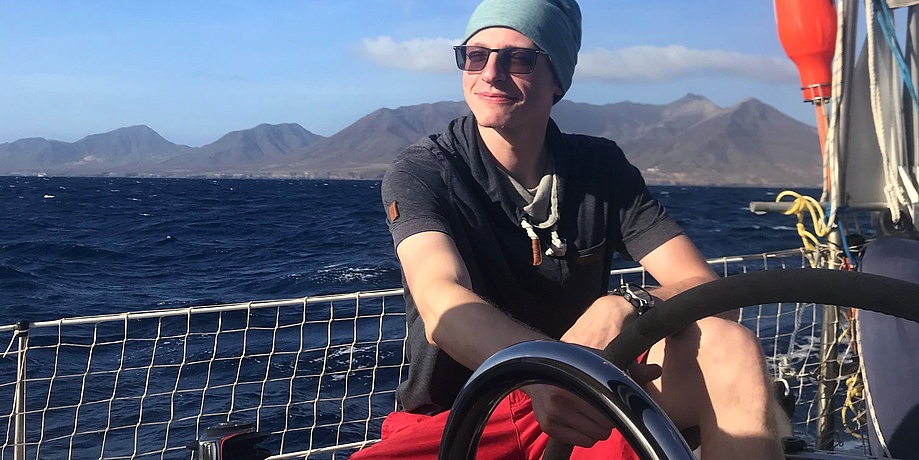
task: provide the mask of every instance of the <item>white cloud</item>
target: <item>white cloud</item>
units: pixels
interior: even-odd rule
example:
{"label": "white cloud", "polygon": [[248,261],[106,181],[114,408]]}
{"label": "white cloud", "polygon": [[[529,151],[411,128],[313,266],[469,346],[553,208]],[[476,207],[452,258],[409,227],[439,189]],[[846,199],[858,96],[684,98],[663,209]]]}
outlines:
{"label": "white cloud", "polygon": [[441,38],[429,39],[412,39],[396,43],[389,35],[375,38],[365,38],[353,50],[360,56],[370,60],[382,67],[413,71],[432,72],[457,72],[452,46],[460,42],[462,40]]}
{"label": "white cloud", "polygon": [[667,47],[637,46],[615,50],[599,49],[580,53],[576,74],[577,78],[605,81],[624,82],[671,81],[690,76],[729,76],[771,83],[786,83],[790,81],[797,81],[797,72],[792,62],[786,58],[764,57],[718,50],[697,50],[678,45],[672,45]]}
{"label": "white cloud", "polygon": [[[614,82],[666,82],[694,76],[727,76],[770,83],[797,82],[797,71],[792,62],[786,58],[756,56],[742,53],[717,50],[698,50],[679,45],[665,47],[649,46],[636,46],[614,50],[598,49],[580,52],[575,78],[580,79]],[[354,49],[356,54],[383,67],[419,72],[456,72],[452,46],[462,40],[441,38],[431,39],[418,38],[397,42],[387,35],[375,38],[365,38]]]}

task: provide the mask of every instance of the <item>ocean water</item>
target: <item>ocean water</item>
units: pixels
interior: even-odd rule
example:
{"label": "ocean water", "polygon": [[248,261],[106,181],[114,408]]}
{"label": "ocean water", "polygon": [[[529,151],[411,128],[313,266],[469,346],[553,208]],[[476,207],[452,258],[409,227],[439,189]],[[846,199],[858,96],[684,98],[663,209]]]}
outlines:
{"label": "ocean water", "polygon": [[[377,181],[264,180],[0,177],[0,324],[160,308],[282,298],[398,287],[401,277],[384,219]],[[781,189],[665,186],[651,189],[684,227],[706,257],[756,253],[800,246],[793,216],[755,215],[746,209],[750,201],[772,201]],[[629,265],[618,259],[615,265]]]}

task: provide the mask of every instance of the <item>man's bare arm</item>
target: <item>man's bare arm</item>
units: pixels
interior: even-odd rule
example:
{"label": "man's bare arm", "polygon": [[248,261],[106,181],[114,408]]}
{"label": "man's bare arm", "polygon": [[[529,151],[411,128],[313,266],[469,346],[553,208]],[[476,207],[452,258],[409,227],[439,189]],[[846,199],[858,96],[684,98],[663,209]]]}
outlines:
{"label": "man's bare arm", "polygon": [[[719,278],[705,260],[701,253],[686,235],[678,235],[655,249],[638,262],[658,281],[661,287],[653,289],[653,296],[665,300],[693,287]],[[734,310],[717,315],[732,321],[737,321],[739,311]]]}
{"label": "man's bare arm", "polygon": [[548,339],[546,336],[521,324],[483,300],[472,291],[468,272],[453,241],[448,235],[438,232],[421,232],[405,239],[397,246],[397,253],[408,285],[425,326],[427,338],[430,343],[439,347],[460,363],[471,369],[475,369],[491,355],[513,344],[529,340]]}

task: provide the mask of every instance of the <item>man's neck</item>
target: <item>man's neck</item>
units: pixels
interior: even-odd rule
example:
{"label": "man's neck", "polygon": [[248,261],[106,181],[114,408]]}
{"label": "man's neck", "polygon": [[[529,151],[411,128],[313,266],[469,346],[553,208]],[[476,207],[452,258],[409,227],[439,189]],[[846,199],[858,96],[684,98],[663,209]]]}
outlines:
{"label": "man's neck", "polygon": [[480,127],[479,132],[482,140],[500,166],[512,177],[523,186],[530,188],[536,187],[547,168],[550,157],[545,141],[546,126],[541,130],[506,130]]}

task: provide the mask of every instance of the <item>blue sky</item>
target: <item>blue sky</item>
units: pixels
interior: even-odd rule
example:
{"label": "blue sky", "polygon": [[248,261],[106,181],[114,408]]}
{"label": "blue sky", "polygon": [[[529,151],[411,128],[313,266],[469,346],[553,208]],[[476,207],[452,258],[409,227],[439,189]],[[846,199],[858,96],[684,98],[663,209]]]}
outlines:
{"label": "blue sky", "polygon": [[[31,136],[72,142],[87,135],[145,123],[172,142],[194,146],[208,144],[229,131],[252,128],[260,123],[297,123],[317,134],[329,136],[378,108],[462,99],[459,71],[454,68],[450,46],[457,43],[478,0],[159,1],[155,2],[0,0],[0,144]],[[567,100],[599,104],[628,101],[657,104],[670,102],[688,93],[700,94],[725,107],[753,96],[806,123],[814,124],[813,107],[801,101],[797,71],[777,41],[772,1],[702,0],[580,0],[585,30],[580,60]]]}

